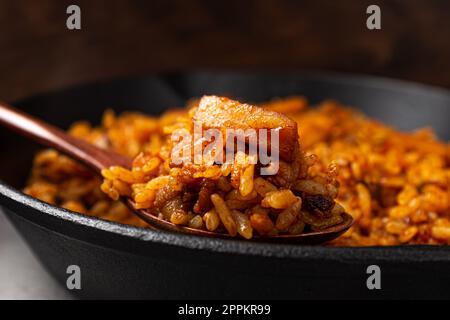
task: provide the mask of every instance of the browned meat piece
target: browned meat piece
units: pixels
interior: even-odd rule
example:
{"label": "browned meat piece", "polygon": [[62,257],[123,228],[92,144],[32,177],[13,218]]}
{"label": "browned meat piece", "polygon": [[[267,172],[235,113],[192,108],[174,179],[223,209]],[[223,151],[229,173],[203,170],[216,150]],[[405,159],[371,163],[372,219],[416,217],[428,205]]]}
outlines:
{"label": "browned meat piece", "polygon": [[201,122],[205,129],[214,128],[223,130],[224,128],[231,129],[280,129],[280,138],[279,149],[280,158],[291,163],[294,159],[295,151],[298,144],[298,136],[297,123],[286,116],[276,112],[270,111],[248,104],[243,104],[227,98],[214,96],[203,96],[194,115],[193,120]]}
{"label": "browned meat piece", "polygon": [[302,208],[314,214],[314,215],[323,219],[324,218],[330,217],[332,209],[335,203],[332,198],[321,195],[310,195],[303,193],[302,196],[303,203]]}
{"label": "browned meat piece", "polygon": [[201,187],[198,195],[198,199],[193,208],[194,213],[201,214],[199,213],[204,213],[209,210],[211,206],[210,201],[210,197],[214,192],[215,184],[212,180],[208,179],[204,179],[201,184]]}
{"label": "browned meat piece", "polygon": [[157,208],[161,208],[169,201],[175,198],[180,195],[180,191],[175,190],[169,185],[165,185],[165,186],[158,190],[156,194],[156,197],[154,202],[154,206]]}

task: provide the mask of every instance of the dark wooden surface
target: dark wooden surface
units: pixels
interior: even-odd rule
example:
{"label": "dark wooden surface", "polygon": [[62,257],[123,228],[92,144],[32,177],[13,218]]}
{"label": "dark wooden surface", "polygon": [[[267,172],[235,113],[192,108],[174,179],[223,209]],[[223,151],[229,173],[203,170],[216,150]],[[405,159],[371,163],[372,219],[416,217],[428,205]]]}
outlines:
{"label": "dark wooden surface", "polygon": [[[87,81],[151,72],[186,70],[195,68],[220,69],[280,69],[284,70],[325,69],[376,74],[450,87],[450,1],[438,0],[387,0],[381,1],[349,0],[331,1],[327,0],[297,1],[254,0],[202,1],[198,0],[132,1],[0,0],[0,98],[10,100]],[[382,31],[370,31],[365,28],[366,6],[377,3],[382,9]],[[80,5],[82,12],[82,31],[70,31],[66,29],[66,6],[74,3]]]}

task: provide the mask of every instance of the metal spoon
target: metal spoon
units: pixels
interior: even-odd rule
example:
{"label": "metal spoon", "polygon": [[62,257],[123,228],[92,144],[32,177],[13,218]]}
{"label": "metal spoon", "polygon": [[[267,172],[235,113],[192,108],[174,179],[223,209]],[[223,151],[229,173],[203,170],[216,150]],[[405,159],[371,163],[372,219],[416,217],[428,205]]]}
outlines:
{"label": "metal spoon", "polygon": [[[99,148],[82,140],[76,138],[53,126],[19,111],[5,103],[0,103],[0,123],[20,134],[34,140],[39,143],[53,148],[84,164],[98,174],[100,174],[101,170],[113,166],[121,166],[127,168],[131,168],[132,160],[116,153]],[[302,244],[317,244],[326,242],[335,239],[351,227],[353,223],[353,219],[349,214],[343,213],[343,220],[340,224],[315,232],[308,232],[296,235],[280,235],[264,237],[253,237],[252,240],[258,241],[291,243]],[[123,199],[136,215],[145,221],[155,229],[173,231],[202,236],[224,238],[235,238],[228,234],[208,231],[181,226],[176,225],[168,221],[159,218],[148,211],[144,210],[135,210],[131,198]]]}

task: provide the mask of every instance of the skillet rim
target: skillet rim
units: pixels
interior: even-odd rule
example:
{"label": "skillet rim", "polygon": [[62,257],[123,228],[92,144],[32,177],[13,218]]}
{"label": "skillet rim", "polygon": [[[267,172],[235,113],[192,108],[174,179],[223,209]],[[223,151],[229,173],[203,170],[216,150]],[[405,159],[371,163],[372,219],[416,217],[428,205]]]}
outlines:
{"label": "skillet rim", "polygon": [[[11,201],[29,209],[40,212],[66,222],[84,227],[93,232],[99,230],[143,242],[149,242],[196,250],[204,250],[217,253],[295,259],[321,259],[343,261],[364,262],[368,260],[387,261],[406,261],[419,262],[441,261],[450,262],[450,246],[437,246],[417,245],[382,247],[337,247],[302,245],[263,243],[239,240],[215,239],[201,237],[147,229],[122,224],[76,213],[41,201],[29,196],[0,180],[0,204],[16,214],[45,228],[44,224],[31,220],[9,206]],[[188,72],[189,75],[261,75],[294,76],[298,78],[342,83],[356,83],[361,86],[377,89],[381,88],[396,91],[412,91],[418,93],[438,95],[450,102],[450,90],[434,86],[401,80],[362,74],[322,71],[273,72],[243,71],[200,71]],[[134,81],[155,75],[147,74],[92,82],[68,87],[34,95],[20,100],[24,102],[41,97],[73,90],[79,90],[101,84],[125,81]],[[72,237],[53,228],[52,231],[70,237]],[[89,241],[92,245],[96,245],[94,241]]]}

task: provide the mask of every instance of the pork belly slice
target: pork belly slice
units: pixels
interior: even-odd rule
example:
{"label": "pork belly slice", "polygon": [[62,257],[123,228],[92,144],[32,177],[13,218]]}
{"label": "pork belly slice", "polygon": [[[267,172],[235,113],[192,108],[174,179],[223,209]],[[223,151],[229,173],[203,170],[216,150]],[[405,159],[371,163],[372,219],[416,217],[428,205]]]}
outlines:
{"label": "pork belly slice", "polygon": [[208,129],[212,128],[221,130],[226,129],[270,129],[279,129],[280,134],[279,149],[280,158],[291,163],[294,159],[299,146],[297,123],[285,115],[272,111],[265,110],[256,106],[238,102],[224,97],[212,96],[203,96],[193,117],[193,121],[198,121],[202,123],[204,129]]}

